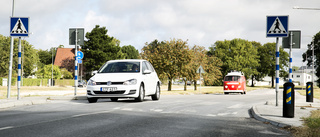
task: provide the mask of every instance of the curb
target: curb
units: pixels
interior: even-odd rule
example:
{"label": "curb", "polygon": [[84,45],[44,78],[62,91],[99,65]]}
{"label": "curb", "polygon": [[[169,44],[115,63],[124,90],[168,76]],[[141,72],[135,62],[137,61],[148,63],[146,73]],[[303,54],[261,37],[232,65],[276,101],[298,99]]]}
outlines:
{"label": "curb", "polygon": [[87,97],[85,96],[50,96],[48,97],[41,97],[31,98],[27,98],[20,100],[3,100],[3,103],[1,99],[0,102],[0,109],[10,108],[13,107],[24,106],[31,105],[44,104],[50,102],[51,102],[51,100],[83,100],[87,100]]}
{"label": "curb", "polygon": [[272,124],[272,125],[283,128],[289,128],[293,126],[286,124],[279,122],[267,119],[261,116],[258,112],[256,108],[256,106],[252,106],[250,110],[251,112],[251,113],[256,120]]}

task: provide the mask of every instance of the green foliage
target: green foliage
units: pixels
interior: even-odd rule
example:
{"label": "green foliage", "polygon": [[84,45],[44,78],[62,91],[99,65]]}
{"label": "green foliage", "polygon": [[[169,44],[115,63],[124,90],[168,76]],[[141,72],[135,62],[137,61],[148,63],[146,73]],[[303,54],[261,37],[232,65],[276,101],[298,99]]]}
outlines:
{"label": "green foliage", "polygon": [[126,46],[122,46],[121,51],[123,51],[121,52],[125,54],[125,59],[138,59],[139,57],[139,51],[134,47],[130,45]]}
{"label": "green foliage", "polygon": [[67,70],[66,68],[62,68],[61,70],[61,74],[64,80],[65,79],[73,79],[73,77],[72,73]]}
{"label": "green foliage", "polygon": [[186,41],[171,39],[173,40],[167,41],[159,42],[156,40],[150,43],[150,44],[146,43],[146,45],[142,50],[141,56],[142,58],[147,60],[151,63],[152,63],[157,72],[162,79],[167,77],[169,81],[168,86],[168,91],[171,91],[172,80],[177,77],[182,76],[181,75],[183,71],[183,66],[187,64],[190,61],[191,57],[189,50],[189,48]]}
{"label": "green foliage", "polygon": [[74,80],[70,79],[55,79],[55,86],[74,86]]}
{"label": "green foliage", "polygon": [[87,32],[86,35],[87,40],[82,47],[81,51],[84,53],[84,68],[85,66],[87,72],[90,72],[94,70],[98,70],[104,63],[110,60],[119,59],[123,59],[125,55],[121,52],[120,41],[114,38],[107,35],[107,31],[106,27],[101,27],[97,25],[93,28],[91,32]]}
{"label": "green foliage", "polygon": [[[314,43],[314,63],[315,73],[316,71],[315,75],[319,78],[320,78],[320,66],[319,68],[320,64],[320,30],[315,36],[314,34],[313,41],[309,44],[308,45],[308,49],[305,53],[304,52],[302,56],[303,58],[303,62],[307,61],[307,65],[310,66],[312,66],[312,48]],[[320,87],[320,79],[317,80],[318,87]],[[307,54],[307,59],[306,57]]]}
{"label": "green foliage", "polygon": [[210,50],[208,54],[210,55],[214,55],[218,58],[223,62],[223,65],[221,66],[222,70],[221,69],[223,77],[224,76],[229,72],[233,70],[242,71],[245,75],[246,78],[250,77],[250,76],[258,73],[257,68],[259,65],[259,57],[257,49],[253,46],[252,42],[247,41],[247,40],[238,39],[234,39],[232,40],[218,41],[211,47],[209,47]]}
{"label": "green foliage", "polygon": [[[21,40],[22,63],[23,64],[22,69],[23,67],[23,73],[25,77],[31,75],[35,74],[34,73],[33,71],[37,64],[39,60],[39,58],[36,51],[33,46],[34,45],[30,45],[26,40]],[[7,76],[8,74],[9,63],[10,49],[10,37],[6,37],[2,35],[0,35],[0,61],[1,59],[0,66],[0,76]],[[15,38],[14,41],[12,67],[13,69],[17,69],[18,61],[18,38]],[[17,71],[13,71],[13,76],[16,72]]]}
{"label": "green foliage", "polygon": [[53,74],[52,71],[52,64],[48,64],[50,65],[45,65],[42,69],[41,68],[39,72],[38,70],[37,77],[40,78],[51,79],[52,77],[52,73],[53,75],[53,79],[59,79],[61,78],[61,74],[59,66],[53,65]]}
{"label": "green foliage", "polygon": [[[260,79],[266,76],[270,76],[273,78],[275,77],[276,59],[275,54],[276,56],[276,43],[267,43],[262,46],[259,46],[258,48],[258,52],[260,56],[259,60],[260,67],[259,65],[258,70],[260,73],[258,79]],[[286,52],[285,52],[283,48],[280,48],[280,56],[279,61],[280,61],[279,65],[280,71],[280,77],[287,77],[288,73],[288,72],[283,69],[288,66],[289,58],[289,54]],[[272,87],[274,86],[274,82],[272,79]]]}

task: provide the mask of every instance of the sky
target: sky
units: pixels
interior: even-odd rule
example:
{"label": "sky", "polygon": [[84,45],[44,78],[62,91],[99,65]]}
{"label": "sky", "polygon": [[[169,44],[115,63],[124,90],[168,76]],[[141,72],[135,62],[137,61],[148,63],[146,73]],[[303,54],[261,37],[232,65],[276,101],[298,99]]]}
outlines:
{"label": "sky", "polygon": [[[29,37],[23,37],[36,49],[46,50],[63,44],[65,48],[72,48],[75,46],[69,44],[69,28],[84,28],[86,32],[90,32],[97,25],[107,28],[109,37],[110,35],[121,41],[120,46],[131,45],[140,51],[144,47],[146,42],[149,43],[156,39],[160,41],[174,39],[180,39],[188,42],[189,47],[196,45],[206,47],[207,51],[216,41],[231,40],[235,38],[239,38],[251,41],[256,41],[262,44],[270,42],[276,42],[276,38],[266,38],[266,17],[288,15],[289,17],[289,30],[301,30],[301,48],[292,50],[293,66],[302,66],[302,53],[306,51],[307,45],[312,41],[312,37],[320,31],[320,10],[308,10],[292,9],[296,6],[303,8],[320,8],[320,0],[66,0],[14,0],[14,17],[29,17]],[[12,16],[13,0],[0,0],[0,34],[6,36],[10,36],[10,17]],[[281,37],[279,41],[279,45],[283,42]],[[290,52],[287,48],[285,51]]]}

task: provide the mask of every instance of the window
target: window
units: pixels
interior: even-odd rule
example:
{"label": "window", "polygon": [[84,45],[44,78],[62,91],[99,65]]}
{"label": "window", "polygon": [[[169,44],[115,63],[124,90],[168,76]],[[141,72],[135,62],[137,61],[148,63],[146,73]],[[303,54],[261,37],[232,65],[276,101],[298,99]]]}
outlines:
{"label": "window", "polygon": [[112,63],[107,63],[107,64],[103,66],[101,70],[99,70],[99,73],[120,73],[118,72],[123,73],[131,73],[140,72],[140,63],[138,62],[110,62]]}
{"label": "window", "polygon": [[297,78],[300,78],[300,75],[297,75]]}

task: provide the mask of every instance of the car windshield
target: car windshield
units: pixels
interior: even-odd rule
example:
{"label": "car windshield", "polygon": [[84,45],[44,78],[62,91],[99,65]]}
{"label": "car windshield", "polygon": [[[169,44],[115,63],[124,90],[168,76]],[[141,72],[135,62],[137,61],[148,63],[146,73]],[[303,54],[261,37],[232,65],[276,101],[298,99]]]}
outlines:
{"label": "car windshield", "polygon": [[140,71],[140,62],[110,62],[103,66],[104,67],[100,69],[99,73],[139,73]]}
{"label": "car windshield", "polygon": [[240,76],[226,76],[224,80],[225,81],[239,81],[240,80]]}

